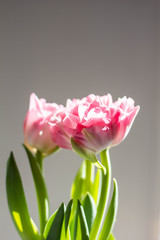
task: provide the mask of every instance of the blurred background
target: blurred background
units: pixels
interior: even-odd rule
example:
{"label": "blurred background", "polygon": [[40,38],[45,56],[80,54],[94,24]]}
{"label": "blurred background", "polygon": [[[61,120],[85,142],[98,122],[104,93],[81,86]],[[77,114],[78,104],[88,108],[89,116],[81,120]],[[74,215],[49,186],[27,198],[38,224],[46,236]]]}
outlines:
{"label": "blurred background", "polygon": [[[160,100],[159,96],[160,84],[159,80],[160,72],[159,30],[160,24],[159,17],[160,1],[148,0],[116,0],[96,1],[92,0],[70,1],[53,0],[49,1],[36,0],[32,1],[8,0],[0,0],[0,7],[0,147],[0,237],[6,240],[13,239],[20,239],[15,229],[10,216],[7,204],[5,185],[6,165],[10,150],[13,150],[21,174],[29,208],[32,217],[38,225],[38,215],[35,191],[27,157],[21,145],[23,141],[23,121],[28,109],[30,93],[35,92],[41,98],[46,98],[48,102],[55,102],[59,104],[65,104],[67,98],[81,98],[91,93],[102,95],[111,93],[114,100],[125,95],[134,99],[136,105],[140,105],[141,109],[127,138],[118,146],[110,150],[112,164],[113,176],[117,179],[119,187],[119,209],[114,232],[117,240],[160,240],[160,219],[159,215],[160,201],[159,177],[160,163],[159,159],[160,131],[159,123],[160,117]],[[70,186],[81,163],[81,159],[75,154],[66,150],[61,151],[47,158],[44,163],[45,173],[50,199],[51,213],[57,208],[63,200],[66,204],[69,200]]]}

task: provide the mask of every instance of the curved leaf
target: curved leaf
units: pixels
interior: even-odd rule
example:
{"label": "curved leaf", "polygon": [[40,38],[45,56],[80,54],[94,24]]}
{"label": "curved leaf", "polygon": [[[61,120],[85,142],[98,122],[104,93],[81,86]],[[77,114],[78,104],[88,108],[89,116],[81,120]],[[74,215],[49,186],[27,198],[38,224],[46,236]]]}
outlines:
{"label": "curved leaf", "polygon": [[85,186],[84,184],[85,174],[85,162],[83,161],[81,165],[73,182],[71,188],[71,198],[73,199],[77,199],[75,200],[80,199],[80,200],[82,199]]}
{"label": "curved leaf", "polygon": [[102,171],[99,169],[97,169],[97,171],[94,181],[91,194],[92,194],[94,200],[96,204],[97,206],[99,201],[100,195],[102,184]]}
{"label": "curved leaf", "polygon": [[84,159],[85,167],[85,195],[87,191],[88,192],[92,194],[93,184],[94,180],[95,168],[95,164],[94,164],[90,161],[86,159],[85,161]]}
{"label": "curved leaf", "polygon": [[98,239],[101,240],[108,239],[109,236],[112,231],[116,218],[118,206],[118,186],[116,181],[114,178],[113,182],[114,180],[114,188],[112,197],[108,211],[102,228],[100,235]]}
{"label": "curved leaf", "polygon": [[82,206],[79,200],[78,201],[78,214],[80,222],[81,234],[83,240],[89,240],[89,232],[86,219],[84,211]]}
{"label": "curved leaf", "polygon": [[48,234],[49,234],[50,229],[54,220],[58,210],[58,208],[51,216],[48,220],[45,226],[43,235],[44,239],[46,239]]}
{"label": "curved leaf", "polygon": [[64,217],[65,207],[64,203],[62,203],[57,212],[54,219],[48,234],[46,240],[60,240],[62,225]]}
{"label": "curved leaf", "polygon": [[36,158],[33,155],[25,145],[24,147],[28,156],[29,161],[31,169],[37,195],[38,206],[39,212],[40,224],[41,234],[43,234],[44,229],[46,222],[49,217],[49,203],[47,191],[44,178],[41,170]]}
{"label": "curved leaf", "polygon": [[7,195],[9,209],[14,223],[22,239],[28,240],[33,239],[40,239],[37,228],[32,219],[31,219],[29,214],[25,196],[21,179],[18,168],[17,167],[13,153],[12,152],[8,160],[7,169],[6,183]]}
{"label": "curved leaf", "polygon": [[65,214],[65,234],[67,234],[67,231],[70,217],[72,205],[73,204],[73,200],[71,199],[68,204],[67,207]]}
{"label": "curved leaf", "polygon": [[73,200],[73,207],[71,213],[71,234],[73,239],[73,234],[75,230],[74,229],[73,225],[74,225],[76,209],[77,209],[77,202],[78,198],[80,201],[82,200],[84,196],[86,191],[84,190],[86,189],[85,182],[85,161],[83,161],[80,167],[72,184],[71,189],[71,197]]}
{"label": "curved leaf", "polygon": [[114,236],[112,235],[114,234],[110,234],[108,238],[106,239],[109,240],[115,240]]}
{"label": "curved leaf", "polygon": [[68,226],[67,232],[65,232],[65,219],[63,219],[63,222],[61,232],[60,240],[71,240],[70,230]]}
{"label": "curved leaf", "polygon": [[89,232],[90,232],[94,219],[96,215],[97,210],[96,207],[94,200],[90,193],[87,193],[83,201],[82,200],[82,204],[85,214],[87,223]]}
{"label": "curved leaf", "polygon": [[72,239],[73,237],[73,240],[76,240],[76,238],[78,230],[78,203],[77,206],[75,217],[72,222],[72,227],[74,231],[75,232],[71,232],[73,235]]}

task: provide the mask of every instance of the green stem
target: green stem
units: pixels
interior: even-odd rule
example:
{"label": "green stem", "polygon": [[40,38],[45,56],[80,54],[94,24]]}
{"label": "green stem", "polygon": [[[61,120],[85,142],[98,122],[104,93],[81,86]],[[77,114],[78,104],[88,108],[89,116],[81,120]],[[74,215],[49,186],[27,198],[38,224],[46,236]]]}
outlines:
{"label": "green stem", "polygon": [[[43,239],[43,234],[45,225],[47,220],[49,216],[48,215],[48,209],[47,209],[49,206],[47,191],[46,184],[45,186],[45,181],[43,171],[43,156],[41,152],[39,151],[37,151],[36,158],[38,163],[40,167],[41,173],[43,177],[43,186],[38,184],[37,185],[37,193],[38,207],[39,211],[40,227],[40,231],[42,239]],[[43,191],[40,190],[41,187],[43,187]]]}
{"label": "green stem", "polygon": [[42,174],[43,172],[43,156],[41,152],[37,150],[36,157],[38,163],[40,167]]}
{"label": "green stem", "polygon": [[99,233],[103,220],[105,213],[106,207],[107,209],[107,204],[109,199],[109,195],[111,183],[111,167],[110,163],[109,150],[105,150],[100,153],[102,165],[106,168],[106,172],[103,171],[102,174],[102,187],[99,201],[97,209],[97,213],[91,230],[90,236],[90,240],[94,240],[97,239]]}
{"label": "green stem", "polygon": [[86,190],[89,192],[91,192],[92,185],[94,180],[94,165],[91,161],[87,160],[85,160],[85,164],[86,170],[85,168],[86,172],[85,177],[86,186]]}

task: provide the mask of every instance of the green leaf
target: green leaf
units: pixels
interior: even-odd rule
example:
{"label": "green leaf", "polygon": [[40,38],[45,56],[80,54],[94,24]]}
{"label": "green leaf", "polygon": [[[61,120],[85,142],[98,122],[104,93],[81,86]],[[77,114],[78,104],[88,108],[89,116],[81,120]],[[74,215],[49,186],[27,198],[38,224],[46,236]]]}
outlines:
{"label": "green leaf", "polygon": [[95,179],[93,184],[92,191],[91,193],[96,204],[97,206],[99,201],[100,195],[102,184],[102,171],[99,169],[97,169],[97,171]]}
{"label": "green leaf", "polygon": [[36,191],[38,204],[39,214],[40,220],[40,224],[41,234],[43,234],[44,228],[47,220],[49,216],[49,203],[47,191],[44,178],[38,162],[37,161],[37,160],[29,150],[24,146],[25,149],[28,156],[29,161],[33,177]]}
{"label": "green leaf", "polygon": [[105,172],[105,168],[103,166],[98,160],[95,154],[91,151],[86,148],[80,144],[72,138],[71,137],[71,142],[73,150],[81,157],[84,159],[87,159],[94,163],[97,167],[103,169]]}
{"label": "green leaf", "polygon": [[71,213],[71,220],[72,224],[71,225],[71,233],[73,239],[74,228],[73,226],[74,224],[75,219],[75,214],[77,207],[77,201],[79,198],[80,202],[83,198],[86,192],[85,177],[85,161],[83,161],[81,165],[73,182],[71,188],[71,199],[73,199],[73,205]]}
{"label": "green leaf", "polygon": [[89,232],[87,224],[87,222],[83,208],[79,200],[78,201],[78,213],[80,222],[81,232],[82,240],[89,240]]}
{"label": "green leaf", "polygon": [[48,220],[45,226],[43,235],[44,239],[46,239],[51,227],[57,213],[58,209],[51,215],[51,216]]}
{"label": "green leaf", "polygon": [[93,164],[88,160],[84,160],[81,165],[74,180],[72,184],[71,191],[71,197],[73,200],[73,211],[72,209],[71,220],[75,213],[77,205],[77,202],[78,198],[81,202],[83,200],[87,192],[92,192],[94,177],[94,164]]}
{"label": "green leaf", "polygon": [[79,200],[77,202],[77,206],[75,214],[71,224],[71,239],[76,240],[89,240],[89,232],[86,219],[84,211],[82,206]]}
{"label": "green leaf", "polygon": [[12,152],[8,160],[7,169],[6,183],[7,195],[9,209],[14,223],[22,239],[26,240],[35,239],[40,239],[37,228],[32,219],[31,219],[29,214],[25,196],[21,179],[18,168],[17,167],[13,153]]}
{"label": "green leaf", "polygon": [[73,234],[73,238],[72,236],[73,240],[77,240],[76,239],[78,228],[78,203],[77,206],[75,217],[72,222],[72,227],[71,231],[72,229],[75,231],[70,233]]}
{"label": "green leaf", "polygon": [[114,178],[113,182],[114,180],[114,188],[112,198],[110,204],[105,220],[100,234],[98,240],[101,240],[108,239],[109,236],[112,231],[116,218],[118,206],[118,186],[116,181]]}
{"label": "green leaf", "polygon": [[67,206],[67,209],[66,209],[64,217],[61,231],[61,235],[60,240],[71,240],[70,227],[70,218],[71,210],[73,202],[73,200],[70,200]]}
{"label": "green leaf", "polygon": [[61,231],[61,235],[60,240],[71,240],[71,238],[69,226],[68,225],[67,233],[65,233],[65,219],[64,217]]}
{"label": "green leaf", "polygon": [[93,183],[94,181],[95,168],[95,164],[94,164],[90,161],[88,160],[84,160],[85,164],[85,184],[84,182],[85,186],[85,195],[87,191],[88,192],[92,194]]}
{"label": "green leaf", "polygon": [[85,182],[85,162],[83,161],[81,166],[80,167],[74,180],[72,184],[71,191],[71,197],[72,199],[76,199],[76,203],[78,198],[79,199],[81,200],[83,196],[85,187],[84,180]]}
{"label": "green leaf", "polygon": [[114,234],[110,234],[108,238],[106,239],[109,240],[115,240],[114,236],[112,235]]}
{"label": "green leaf", "polygon": [[64,203],[62,203],[58,210],[51,226],[48,234],[46,240],[60,240],[62,225],[64,217],[65,207]]}
{"label": "green leaf", "polygon": [[65,234],[67,234],[67,231],[70,217],[72,205],[73,204],[73,200],[71,199],[68,204],[67,207],[65,214]]}
{"label": "green leaf", "polygon": [[82,204],[85,214],[87,223],[89,232],[90,232],[94,219],[96,215],[97,210],[96,207],[94,200],[90,193],[87,193],[83,201],[82,200]]}

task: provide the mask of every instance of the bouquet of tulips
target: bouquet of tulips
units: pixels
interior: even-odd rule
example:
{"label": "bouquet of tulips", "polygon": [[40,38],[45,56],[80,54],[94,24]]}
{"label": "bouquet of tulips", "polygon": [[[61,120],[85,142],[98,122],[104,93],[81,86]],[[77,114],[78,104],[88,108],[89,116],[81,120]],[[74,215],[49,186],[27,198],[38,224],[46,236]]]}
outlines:
{"label": "bouquet of tulips", "polygon": [[[139,106],[134,106],[134,101],[130,98],[123,97],[114,102],[110,94],[103,96],[96,96],[92,94],[81,99],[67,100],[66,106],[58,105],[55,103],[47,103],[45,99],[40,99],[33,93],[30,97],[30,103],[28,111],[24,121],[24,146],[29,162],[34,182],[37,198],[40,225],[39,230],[35,224],[29,213],[20,175],[13,153],[11,153],[8,160],[7,169],[6,184],[8,204],[11,216],[17,230],[21,239],[27,240],[114,240],[113,227],[116,219],[118,204],[118,189],[116,180],[113,178],[113,190],[112,194],[110,193],[112,180],[111,173],[111,165],[109,155],[109,150],[112,146],[116,146],[126,137],[139,110]],[[51,215],[49,209],[49,202],[43,170],[43,162],[44,158],[62,148],[72,150],[82,157],[82,164],[77,173],[71,187],[71,199],[67,205],[61,203],[60,207]]]}

